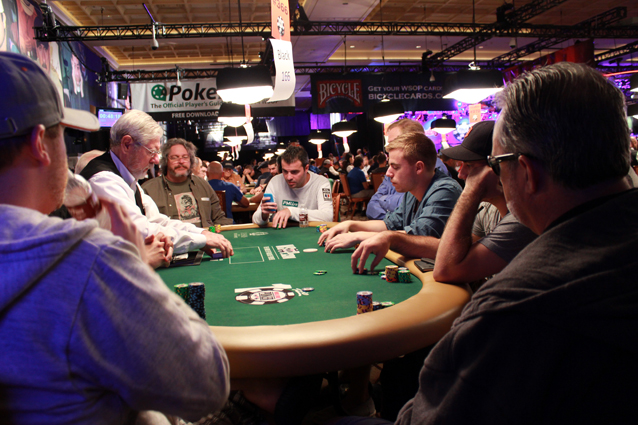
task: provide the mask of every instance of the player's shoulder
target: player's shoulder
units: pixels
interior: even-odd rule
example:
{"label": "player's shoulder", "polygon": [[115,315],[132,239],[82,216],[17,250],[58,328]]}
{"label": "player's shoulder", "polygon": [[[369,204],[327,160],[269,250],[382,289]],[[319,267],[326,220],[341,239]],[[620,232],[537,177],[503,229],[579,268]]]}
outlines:
{"label": "player's shoulder", "polygon": [[140,186],[147,192],[154,189],[159,188],[162,186],[162,178],[163,177],[160,176],[153,178],[146,181]]}

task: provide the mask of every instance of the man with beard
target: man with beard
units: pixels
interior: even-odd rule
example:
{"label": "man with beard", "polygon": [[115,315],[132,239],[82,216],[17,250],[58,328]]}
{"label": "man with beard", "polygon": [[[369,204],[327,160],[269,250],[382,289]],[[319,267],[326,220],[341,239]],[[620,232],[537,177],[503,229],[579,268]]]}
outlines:
{"label": "man with beard", "polygon": [[[171,218],[194,224],[195,226],[206,228],[215,224],[232,224],[233,220],[226,217],[220,204],[217,196],[207,181],[193,174],[191,165],[196,158],[196,148],[192,143],[180,138],[174,138],[168,140],[162,147],[162,155],[159,163],[163,175],[148,181],[142,185],[143,189],[155,202],[161,213]],[[182,205],[190,205],[191,211],[186,211]]]}

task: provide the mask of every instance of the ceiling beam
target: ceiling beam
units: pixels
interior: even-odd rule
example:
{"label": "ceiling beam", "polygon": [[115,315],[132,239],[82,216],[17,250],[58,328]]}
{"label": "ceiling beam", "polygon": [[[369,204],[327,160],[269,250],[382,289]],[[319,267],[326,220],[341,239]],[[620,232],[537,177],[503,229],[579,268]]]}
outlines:
{"label": "ceiling beam", "polygon": [[[426,60],[429,66],[436,66],[482,43],[495,36],[493,31],[506,31],[516,28],[524,22],[535,16],[537,16],[554,7],[566,1],[567,0],[533,0],[533,1],[517,9],[513,9],[513,5],[509,4],[497,8],[497,21],[477,31],[472,35],[441,51],[431,56]],[[516,36],[511,33],[509,36]],[[503,9],[507,5],[508,9]],[[507,13],[510,8],[511,12]]]}
{"label": "ceiling beam", "polygon": [[[474,33],[470,40],[459,43],[463,45],[465,50],[473,46],[472,40],[495,37],[522,37],[545,38],[559,37],[574,38],[638,38],[638,26],[616,26],[607,28],[554,25],[531,25],[521,24],[514,28],[497,26],[489,24],[411,23],[340,22],[311,22],[308,30],[290,32],[294,36],[336,35],[341,36],[405,36],[414,35],[467,36]],[[144,39],[152,39],[151,24],[140,25],[90,26],[56,26],[55,28],[35,27],[35,38],[40,41],[82,41],[89,42]],[[158,39],[175,39],[221,37],[257,36],[269,38],[271,30],[270,22],[243,24],[241,30],[238,25],[229,25],[225,23],[181,24],[160,24]],[[446,51],[452,52],[449,47]]]}
{"label": "ceiling beam", "polygon": [[[569,40],[571,38],[563,37],[554,37],[552,38],[545,38],[539,39],[533,42],[515,49],[502,55],[496,57],[489,61],[488,68],[493,68],[497,66],[502,67],[512,66],[518,59],[543,50]],[[577,24],[574,26],[586,28],[604,28],[627,17],[627,7],[616,7]]]}

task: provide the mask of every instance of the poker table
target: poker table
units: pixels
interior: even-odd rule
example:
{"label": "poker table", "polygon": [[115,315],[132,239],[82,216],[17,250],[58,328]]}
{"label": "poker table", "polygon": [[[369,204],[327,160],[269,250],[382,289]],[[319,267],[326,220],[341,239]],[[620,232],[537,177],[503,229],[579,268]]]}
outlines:
{"label": "poker table", "polygon": [[[171,289],[178,283],[203,282],[206,287],[206,320],[226,351],[229,359],[232,378],[269,378],[297,376],[343,369],[388,360],[435,343],[447,332],[469,298],[469,292],[463,287],[439,283],[433,280],[432,273],[420,273],[411,261],[390,251],[374,274],[358,275],[352,273],[350,260],[353,249],[344,249],[330,255],[316,244],[320,234],[316,230],[317,223],[311,222],[308,228],[291,227],[286,229],[260,228],[254,224],[223,226],[223,235],[232,242],[235,255],[229,259],[212,260],[206,255],[200,265],[158,270],[159,275]],[[262,305],[247,304],[237,301],[235,289],[268,286],[276,283],[287,284],[298,291],[285,302]],[[381,279],[378,273],[385,265],[394,264],[408,267],[413,274],[411,283],[391,283]],[[357,291],[370,290],[374,301],[393,301],[395,305],[381,310],[357,315]],[[291,253],[277,247],[292,244],[299,252]],[[327,274],[317,275],[316,270],[326,270]],[[317,248],[317,252],[303,252],[309,248]],[[309,287],[315,288],[304,293],[300,290]]]}

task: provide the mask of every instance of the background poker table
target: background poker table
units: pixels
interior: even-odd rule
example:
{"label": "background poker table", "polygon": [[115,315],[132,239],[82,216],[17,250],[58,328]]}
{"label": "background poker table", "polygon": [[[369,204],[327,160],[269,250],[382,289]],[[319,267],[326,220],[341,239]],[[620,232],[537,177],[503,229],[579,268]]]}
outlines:
{"label": "background poker table", "polygon": [[[230,361],[232,378],[259,378],[292,376],[336,370],[390,359],[434,343],[447,331],[470,296],[464,288],[435,282],[429,273],[420,273],[411,261],[390,252],[378,267],[379,272],[387,264],[407,265],[413,273],[412,283],[388,283],[376,275],[356,275],[351,272],[350,259],[353,248],[333,254],[325,253],[317,244],[319,234],[315,227],[320,223],[311,223],[307,229],[295,227],[284,229],[260,228],[255,225],[223,226],[223,234],[232,242],[235,256],[221,261],[210,261],[206,255],[201,265],[158,270],[159,274],[170,288],[179,283],[204,282],[206,286],[206,304],[207,321],[227,352]],[[275,283],[289,284],[294,288],[315,287],[314,291],[279,304],[249,305],[235,301],[235,288],[267,286]],[[356,293],[363,290],[373,291],[373,301],[394,301],[396,306],[356,316]],[[300,252],[292,259],[283,259],[275,246],[293,244]],[[319,276],[313,274],[315,270],[328,270],[327,274]],[[319,248],[315,253],[303,253],[304,248]]]}

